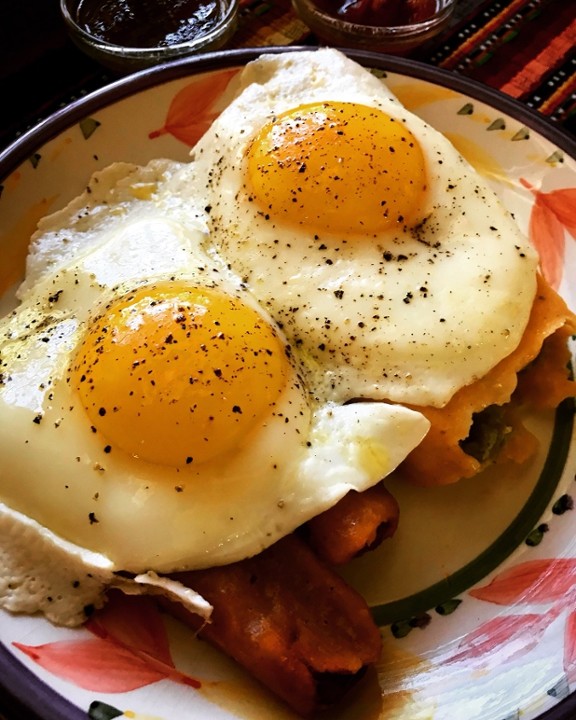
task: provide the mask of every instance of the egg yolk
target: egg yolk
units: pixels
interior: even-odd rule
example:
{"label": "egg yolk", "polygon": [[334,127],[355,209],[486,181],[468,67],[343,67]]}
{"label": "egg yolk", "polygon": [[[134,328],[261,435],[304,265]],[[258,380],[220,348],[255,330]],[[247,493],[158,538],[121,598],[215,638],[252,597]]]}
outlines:
{"label": "egg yolk", "polygon": [[284,345],[272,326],[256,311],[240,300],[216,289],[191,287],[179,282],[167,282],[140,288],[110,303],[88,328],[71,367],[70,380],[78,394],[93,426],[107,440],[106,452],[113,452],[116,447],[134,456],[150,462],[174,467],[202,463],[236,448],[261,419],[271,413],[287,382],[290,367]]}
{"label": "egg yolk", "polygon": [[400,224],[414,225],[419,221],[427,182],[425,162],[419,143],[403,123],[378,109],[348,102],[324,102],[304,105],[284,113],[262,128],[249,147],[247,160],[248,184],[251,199],[257,202],[264,213],[287,222],[305,225],[319,231],[358,233],[376,233]]}

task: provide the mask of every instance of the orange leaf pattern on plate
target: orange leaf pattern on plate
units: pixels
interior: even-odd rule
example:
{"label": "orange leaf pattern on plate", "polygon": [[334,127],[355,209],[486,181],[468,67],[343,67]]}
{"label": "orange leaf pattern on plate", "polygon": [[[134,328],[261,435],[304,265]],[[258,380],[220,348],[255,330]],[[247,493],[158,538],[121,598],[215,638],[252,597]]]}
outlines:
{"label": "orange leaf pattern on plate", "polygon": [[126,692],[164,679],[166,675],[150,666],[129,650],[98,638],[92,638],[85,640],[62,641],[36,646],[29,646],[14,642],[14,646],[23,652],[36,663],[56,676],[65,679],[86,690],[108,693]]}
{"label": "orange leaf pattern on plate", "polygon": [[470,590],[469,594],[478,599],[501,605],[554,602],[567,603],[571,602],[576,592],[576,558],[561,558],[557,559],[540,559],[524,562],[497,575],[488,585]]}
{"label": "orange leaf pattern on plate", "polygon": [[96,636],[116,642],[132,649],[136,652],[147,654],[166,664],[172,664],[167,635],[161,617],[153,601],[145,597],[128,597],[120,593],[110,593],[109,602],[86,623],[86,628]]}
{"label": "orange leaf pattern on plate", "polygon": [[576,679],[576,611],[573,611],[568,617],[565,630],[564,655],[564,669],[568,677]]}
{"label": "orange leaf pattern on plate", "polygon": [[551,604],[549,610],[541,614],[530,613],[496,617],[481,625],[463,638],[459,645],[460,651],[447,659],[447,663],[483,658],[485,663],[498,664],[515,656],[525,654],[537,646],[547,628],[567,610],[569,614],[564,622],[564,668],[568,677],[576,673],[576,613],[573,609],[576,598],[576,558],[559,558],[555,559],[540,559],[524,562],[497,575],[488,585],[470,590],[469,594],[477,599],[501,605]]}
{"label": "orange leaf pattern on plate", "polygon": [[564,188],[546,192],[537,189],[526,180],[520,179],[521,184],[531,191],[535,198],[529,222],[529,236],[533,245],[540,255],[540,262],[543,275],[554,288],[558,288],[562,279],[565,248],[565,230],[576,240],[576,188]]}
{"label": "orange leaf pattern on plate", "polygon": [[446,663],[467,662],[474,660],[480,660],[497,666],[515,657],[527,653],[537,645],[546,629],[555,618],[556,613],[541,614],[534,614],[499,616],[484,623],[463,637],[458,646],[459,651],[445,660]]}
{"label": "orange leaf pattern on plate", "polygon": [[175,95],[169,107],[165,123],[163,127],[149,133],[149,138],[153,139],[168,133],[183,143],[191,147],[202,137],[219,113],[215,108],[216,103],[232,79],[239,70],[233,69],[201,78],[187,85]]}
{"label": "orange leaf pattern on plate", "polygon": [[58,677],[65,679],[86,690],[109,693],[127,692],[167,678],[199,689],[200,682],[180,672],[175,668],[170,654],[167,636],[161,616],[152,601],[145,597],[127,597],[121,594],[112,594],[106,607],[85,625],[97,637],[55,642],[37,646],[30,646],[15,642],[13,645],[42,667]]}

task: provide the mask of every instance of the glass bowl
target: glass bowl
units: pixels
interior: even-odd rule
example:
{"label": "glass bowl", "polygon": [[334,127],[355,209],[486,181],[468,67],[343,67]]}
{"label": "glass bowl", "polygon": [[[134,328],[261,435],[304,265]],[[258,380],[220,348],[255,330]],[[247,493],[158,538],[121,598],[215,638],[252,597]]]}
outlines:
{"label": "glass bowl", "polygon": [[130,6],[120,0],[60,0],[60,10],[72,40],[82,51],[112,70],[123,73],[130,72],[195,53],[219,49],[228,41],[236,30],[239,0],[158,0],[154,2],[143,0]]}
{"label": "glass bowl", "polygon": [[326,9],[326,2],[315,0],[292,0],[294,10],[316,36],[320,42],[328,45],[403,55],[409,52],[442,31],[448,24],[456,4],[456,0],[433,0],[431,13],[426,15],[425,19],[405,24],[377,24],[377,20],[374,16],[374,24],[365,24],[351,20],[352,13],[347,14],[351,8],[369,0],[345,1],[341,7],[347,9],[339,15],[337,9],[329,13]]}

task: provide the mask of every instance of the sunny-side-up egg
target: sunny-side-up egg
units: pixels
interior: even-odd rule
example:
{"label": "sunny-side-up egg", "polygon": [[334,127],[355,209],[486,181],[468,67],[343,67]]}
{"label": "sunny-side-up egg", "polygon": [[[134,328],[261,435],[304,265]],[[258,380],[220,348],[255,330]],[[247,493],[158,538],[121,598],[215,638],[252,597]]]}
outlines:
{"label": "sunny-side-up egg", "polygon": [[210,210],[210,227],[220,251],[283,330],[292,346],[300,350],[310,384],[335,401],[361,397],[441,408],[458,389],[477,380],[517,346],[527,323],[536,290],[537,256],[492,191],[445,137],[403,107],[379,78],[334,49],[324,49],[264,56],[244,68],[239,93],[192,151],[191,192],[203,195]]}
{"label": "sunny-side-up egg", "polygon": [[[185,194],[188,172],[178,164],[157,161],[143,168],[119,163],[95,175],[85,193],[63,210],[44,220],[32,241],[27,276],[19,292],[20,304],[0,325],[0,483],[2,550],[0,557],[0,597],[9,609],[42,610],[59,623],[80,619],[87,600],[85,592],[72,608],[80,566],[90,578],[110,579],[115,571],[163,573],[227,563],[255,554],[335,502],[351,489],[364,490],[391,472],[425,435],[429,424],[419,413],[384,403],[338,404],[322,398],[322,388],[309,388],[302,380],[298,357],[269,316],[211,248],[203,209]],[[66,578],[55,594],[43,568]]]}

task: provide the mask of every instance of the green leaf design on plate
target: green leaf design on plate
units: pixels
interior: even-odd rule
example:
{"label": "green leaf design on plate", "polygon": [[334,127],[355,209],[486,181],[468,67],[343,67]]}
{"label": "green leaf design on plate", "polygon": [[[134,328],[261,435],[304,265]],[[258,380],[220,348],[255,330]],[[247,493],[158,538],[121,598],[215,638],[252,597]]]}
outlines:
{"label": "green leaf design on plate", "polygon": [[487,128],[487,130],[490,131],[503,130],[506,128],[506,124],[504,119],[502,118],[496,118]]}
{"label": "green leaf design on plate", "polygon": [[528,128],[524,127],[523,127],[519,130],[518,130],[512,138],[513,141],[519,141],[526,140],[530,138],[530,132]]}
{"label": "green leaf design on plate", "polygon": [[400,639],[407,636],[413,629],[409,621],[400,621],[393,623],[390,627],[391,633],[396,639]]}
{"label": "green leaf design on plate", "polygon": [[549,527],[546,523],[542,523],[536,528],[530,532],[525,541],[526,545],[533,547],[538,546],[542,541],[544,534],[549,531]]}
{"label": "green leaf design on plate", "polygon": [[566,698],[570,693],[570,686],[567,677],[563,676],[559,682],[547,691],[547,694],[560,700]]}
{"label": "green leaf design on plate", "polygon": [[123,716],[124,712],[106,703],[99,701],[93,701],[90,705],[88,712],[88,717],[92,720],[111,720]]}
{"label": "green leaf design on plate", "polygon": [[472,103],[467,103],[459,109],[457,114],[460,115],[472,115],[474,111],[474,107]]}
{"label": "green leaf design on plate", "polygon": [[440,615],[444,616],[452,614],[460,605],[463,601],[455,598],[442,603],[435,608],[436,612]]}
{"label": "green leaf design on plate", "polygon": [[471,115],[474,111],[474,105],[471,103],[467,103],[461,107],[457,114],[460,115]]}
{"label": "green leaf design on plate", "polygon": [[559,163],[563,163],[564,161],[564,157],[562,152],[558,150],[551,155],[547,158],[546,157],[546,161],[548,164],[555,165]]}
{"label": "green leaf design on plate", "polygon": [[562,515],[566,512],[574,509],[574,503],[573,499],[570,495],[566,494],[558,499],[554,504],[552,510],[553,514],[558,515]]}
{"label": "green leaf design on plate", "polygon": [[79,124],[81,131],[83,135],[84,139],[88,139],[95,131],[101,124],[101,123],[93,118],[89,117],[82,120]]}
{"label": "green leaf design on plate", "polygon": [[376,77],[379,78],[387,78],[388,76],[387,72],[385,70],[378,68],[370,68],[370,72]]}
{"label": "green leaf design on plate", "polygon": [[423,629],[429,625],[431,621],[431,616],[427,613],[423,613],[414,617],[413,617],[408,620],[403,620],[395,622],[390,626],[391,631],[393,636],[398,639],[406,636],[415,628]]}

